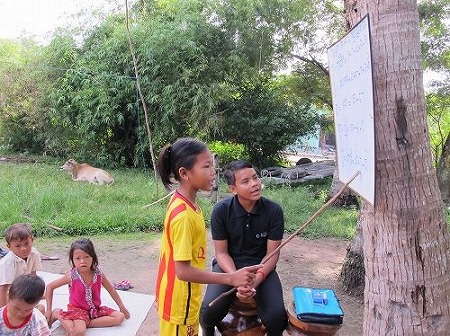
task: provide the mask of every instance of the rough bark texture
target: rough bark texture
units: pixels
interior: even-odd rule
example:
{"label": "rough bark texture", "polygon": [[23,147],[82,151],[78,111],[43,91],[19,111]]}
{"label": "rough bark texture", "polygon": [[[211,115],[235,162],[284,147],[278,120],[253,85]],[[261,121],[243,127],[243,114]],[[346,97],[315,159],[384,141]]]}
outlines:
{"label": "rough bark texture", "polygon": [[450,134],[449,134],[443,146],[441,155],[438,164],[438,169],[437,167],[439,185],[441,192],[443,200],[447,205],[450,205]]}
{"label": "rough bark texture", "polygon": [[365,307],[364,318],[364,335],[421,335],[450,336],[450,261],[449,238],[443,213],[443,205],[435,171],[433,171],[426,119],[417,6],[417,0],[381,0],[377,1],[361,0],[344,0],[348,27],[352,27],[369,12],[372,38],[372,52],[375,93],[375,148],[376,152],[375,183],[376,195],[374,205],[363,202],[361,216],[364,241],[364,256],[366,277],[364,296]]}

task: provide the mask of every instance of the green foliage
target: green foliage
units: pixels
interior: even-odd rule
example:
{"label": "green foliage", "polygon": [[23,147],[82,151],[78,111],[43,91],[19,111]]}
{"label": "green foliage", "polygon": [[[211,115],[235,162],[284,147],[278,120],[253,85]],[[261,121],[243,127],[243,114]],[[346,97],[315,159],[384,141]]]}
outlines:
{"label": "green foliage", "polygon": [[220,28],[208,22],[208,17],[203,12],[201,2],[181,2],[171,8],[169,17],[166,12],[156,11],[153,20],[144,22],[134,33],[138,52],[141,56],[141,69],[145,75],[142,79],[142,84],[146,94],[152,115],[151,121],[154,131],[154,139],[158,147],[182,135],[204,135],[218,127],[211,117],[217,105],[216,97],[222,94],[221,84],[229,68],[227,58],[230,51],[230,41],[226,40],[224,35]]}
{"label": "green foliage", "polygon": [[[136,51],[141,82],[148,109],[154,149],[158,148],[180,136],[189,135],[211,141],[241,144],[246,149],[243,155],[260,167],[279,161],[277,150],[308,131],[312,124],[320,121],[309,106],[330,110],[331,100],[328,73],[323,57],[325,49],[343,35],[342,10],[333,0],[312,2],[308,1],[273,0],[264,2],[258,0],[200,1],[199,0],[136,1],[131,14],[131,35]],[[76,43],[73,31],[59,30],[48,46],[42,47],[30,41],[13,42],[0,40],[0,149],[25,153],[45,153],[65,158],[72,157],[98,164],[114,166],[148,166],[150,155],[142,107],[137,95],[132,61],[126,35],[124,14],[109,15],[100,25],[84,32],[85,38],[82,44]],[[427,68],[448,72],[450,56],[448,26],[450,0],[432,0],[419,2],[425,64]],[[430,131],[436,157],[439,153],[436,143],[439,132],[432,126]],[[277,71],[288,64],[293,70],[288,76],[278,76]],[[429,98],[429,112],[437,108],[438,101]],[[448,88],[438,93],[443,97],[448,94]]]}
{"label": "green foliage", "polygon": [[345,34],[345,28],[343,22],[343,9],[337,6],[337,1],[311,1],[305,7],[306,15],[300,20],[292,22],[293,29],[286,30],[286,49],[290,51],[285,55],[289,58],[291,71],[285,79],[286,83],[289,87],[292,95],[300,97],[314,106],[319,109],[332,110],[331,92],[328,67],[325,58],[326,50],[341,37]]}
{"label": "green foliage", "polygon": [[[123,16],[110,17],[90,34],[79,53],[80,55],[60,80],[59,85],[51,92],[53,105],[48,119],[52,120],[51,132],[58,135],[60,142],[52,142],[51,152],[65,157],[74,156],[96,163],[115,164],[121,166],[141,166],[148,161],[148,145],[144,127],[143,110],[138,101],[130,52],[128,47]],[[201,11],[200,2],[184,2],[179,6],[154,10],[152,20],[142,20],[132,27],[132,37],[138,56],[141,82],[147,105],[155,149],[183,135],[197,136],[218,125],[209,120],[216,103],[214,98],[220,91],[219,87],[227,66],[226,58],[227,44],[219,27],[209,24],[208,19]],[[168,18],[167,9],[171,14]]]}
{"label": "green foliage", "polygon": [[43,143],[39,137],[39,133],[42,127],[42,121],[40,117],[42,110],[39,103],[44,96],[47,83],[45,81],[41,73],[35,69],[40,59],[40,52],[38,48],[35,44],[27,42],[22,44],[5,40],[0,40],[0,148],[11,151],[27,152],[28,151],[35,152],[43,150]]}
{"label": "green foliage", "polygon": [[[68,50],[64,55],[79,54],[76,58],[68,57],[67,69],[51,93],[52,106],[48,114],[51,121],[48,131],[58,135],[58,141],[49,144],[49,151],[53,154],[66,157],[75,157],[98,164],[113,164],[123,166],[132,166],[135,158],[135,145],[139,130],[137,116],[136,91],[134,79],[127,75],[132,73],[131,60],[129,53],[123,22],[123,18],[112,16],[99,27],[94,30],[81,50],[75,51]],[[55,39],[51,42],[57,44],[63,39]],[[51,44],[49,48],[55,47]]]}
{"label": "green foliage", "polygon": [[430,93],[426,96],[427,110],[428,127],[430,134],[430,141],[434,160],[435,162],[435,167],[441,156],[443,147],[448,136],[450,136],[450,95],[437,92],[435,93]]}
{"label": "green foliage", "polygon": [[443,70],[448,71],[450,68],[450,36],[449,32],[450,6],[450,0],[428,0],[419,2],[419,15],[422,34],[422,42],[421,40],[422,53],[426,68],[436,70]]}
{"label": "green foliage", "polygon": [[309,102],[316,107],[332,111],[333,106],[332,105],[331,88],[328,74],[325,73],[319,68],[310,63],[301,63],[296,65],[296,71],[290,74],[281,76],[280,79],[288,92],[292,97],[301,96],[304,100]]}
{"label": "green foliage", "polygon": [[242,144],[238,144],[226,142],[218,141],[214,141],[210,143],[209,142],[208,146],[211,152],[219,154],[220,166],[224,166],[232,161],[241,159],[246,160],[245,152],[245,148]]}
{"label": "green foliage", "polygon": [[268,79],[258,77],[253,80],[245,82],[238,88],[232,100],[223,103],[224,117],[224,127],[222,131],[223,137],[226,141],[243,144],[245,148],[245,154],[256,167],[262,168],[273,165],[279,161],[279,152],[288,145],[293,143],[297,138],[310,132],[319,120],[316,113],[305,104],[300,101],[294,101],[287,99],[283,88],[278,86],[276,82]]}
{"label": "green foliage", "polygon": [[[299,99],[272,87],[264,80],[275,77],[274,73],[292,48],[288,41],[299,28],[300,22],[310,16],[313,7],[306,1],[279,0],[268,2],[235,0],[226,2],[165,0],[153,2],[145,1],[136,3],[131,14],[131,37],[136,50],[141,84],[147,107],[154,149],[158,148],[180,136],[190,135],[210,141],[237,142],[220,132],[233,122],[238,109],[250,111],[252,128],[257,129],[262,122],[266,127],[264,136],[273,132],[267,140],[272,145],[262,144],[266,139],[244,139],[246,151],[260,164],[277,160],[276,148],[281,149],[289,139],[303,133],[288,118],[291,112],[298,115]],[[65,158],[72,157],[95,164],[121,166],[145,166],[150,158],[142,106],[137,96],[132,60],[126,36],[125,21],[123,14],[109,16],[98,26],[86,32],[83,44],[76,44],[71,30],[59,30],[49,45],[31,53],[36,55],[33,72],[24,67],[23,76],[15,81],[10,101],[6,102],[1,124],[2,145],[10,150],[37,153],[41,152]],[[263,103],[258,101],[258,93],[252,95],[244,83],[249,82],[252,86],[264,88]],[[31,79],[34,94],[19,94]],[[261,109],[262,116],[252,107],[256,102],[261,106],[270,102],[272,108]],[[11,69],[4,72],[3,83],[17,69]],[[19,51],[14,58],[21,59]],[[227,107],[235,109],[228,114]],[[27,71],[34,75],[29,79]]]}

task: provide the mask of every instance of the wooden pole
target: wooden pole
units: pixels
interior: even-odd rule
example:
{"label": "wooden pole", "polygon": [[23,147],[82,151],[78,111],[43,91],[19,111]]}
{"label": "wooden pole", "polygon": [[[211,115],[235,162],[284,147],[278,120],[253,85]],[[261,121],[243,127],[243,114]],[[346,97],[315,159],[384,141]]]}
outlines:
{"label": "wooden pole", "polygon": [[[264,258],[261,262],[262,265],[275,255],[283,247],[302,231],[316,218],[327,208],[333,203],[334,203],[339,196],[343,193],[346,188],[360,173],[358,170],[350,179],[349,181],[345,183],[337,193],[326,203],[317,211],[301,226],[282,243],[271,253]],[[208,304],[211,306],[220,299],[232,293],[236,290],[236,286],[228,291],[221,294],[215,299]]]}

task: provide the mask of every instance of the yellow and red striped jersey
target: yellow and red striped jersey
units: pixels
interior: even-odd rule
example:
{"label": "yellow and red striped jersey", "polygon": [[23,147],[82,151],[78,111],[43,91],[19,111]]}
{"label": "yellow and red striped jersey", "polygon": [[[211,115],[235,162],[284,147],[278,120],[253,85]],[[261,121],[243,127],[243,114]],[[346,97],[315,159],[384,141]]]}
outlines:
{"label": "yellow and red striped jersey", "polygon": [[179,193],[175,192],[172,196],[167,207],[164,223],[164,229],[162,237],[158,272],[156,286],[156,296],[158,307],[158,313],[161,318],[174,324],[192,324],[197,321],[201,304],[202,290],[201,284],[183,281],[178,279],[175,272],[175,261],[190,261],[191,266],[204,270],[206,266],[206,231],[204,218],[201,210],[191,203]]}

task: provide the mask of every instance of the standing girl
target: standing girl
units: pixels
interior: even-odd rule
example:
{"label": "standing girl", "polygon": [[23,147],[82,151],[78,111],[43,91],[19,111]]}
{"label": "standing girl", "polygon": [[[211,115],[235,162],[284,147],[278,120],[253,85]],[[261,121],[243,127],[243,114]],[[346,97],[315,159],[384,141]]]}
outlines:
{"label": "standing girl", "polygon": [[[47,285],[46,294],[47,307],[46,316],[50,326],[55,320],[59,320],[69,336],[85,335],[87,328],[116,326],[121,324],[125,318],[129,318],[130,314],[124,305],[119,295],[105,275],[101,272],[98,266],[98,259],[93,244],[90,239],[81,239],[72,243],[69,253],[69,260],[73,268],[62,277],[51,282]],[[67,311],[63,311],[59,309],[52,310],[53,290],[67,284],[69,285],[69,302]],[[101,305],[101,299],[100,294],[102,285],[107,290],[120,309],[120,311]]]}
{"label": "standing girl", "polygon": [[177,187],[168,204],[165,217],[156,287],[156,295],[160,320],[160,335],[169,336],[191,336],[198,335],[199,323],[199,314],[202,292],[201,284],[213,283],[230,285],[235,287],[251,285],[256,271],[261,265],[246,267],[232,273],[214,273],[205,270],[206,264],[206,231],[204,218],[201,210],[196,202],[196,197],[199,190],[211,191],[215,177],[215,169],[210,151],[205,144],[197,140],[189,138],[180,138],[172,144],[163,148],[158,159],[157,170],[165,187],[169,189],[178,183]]}

